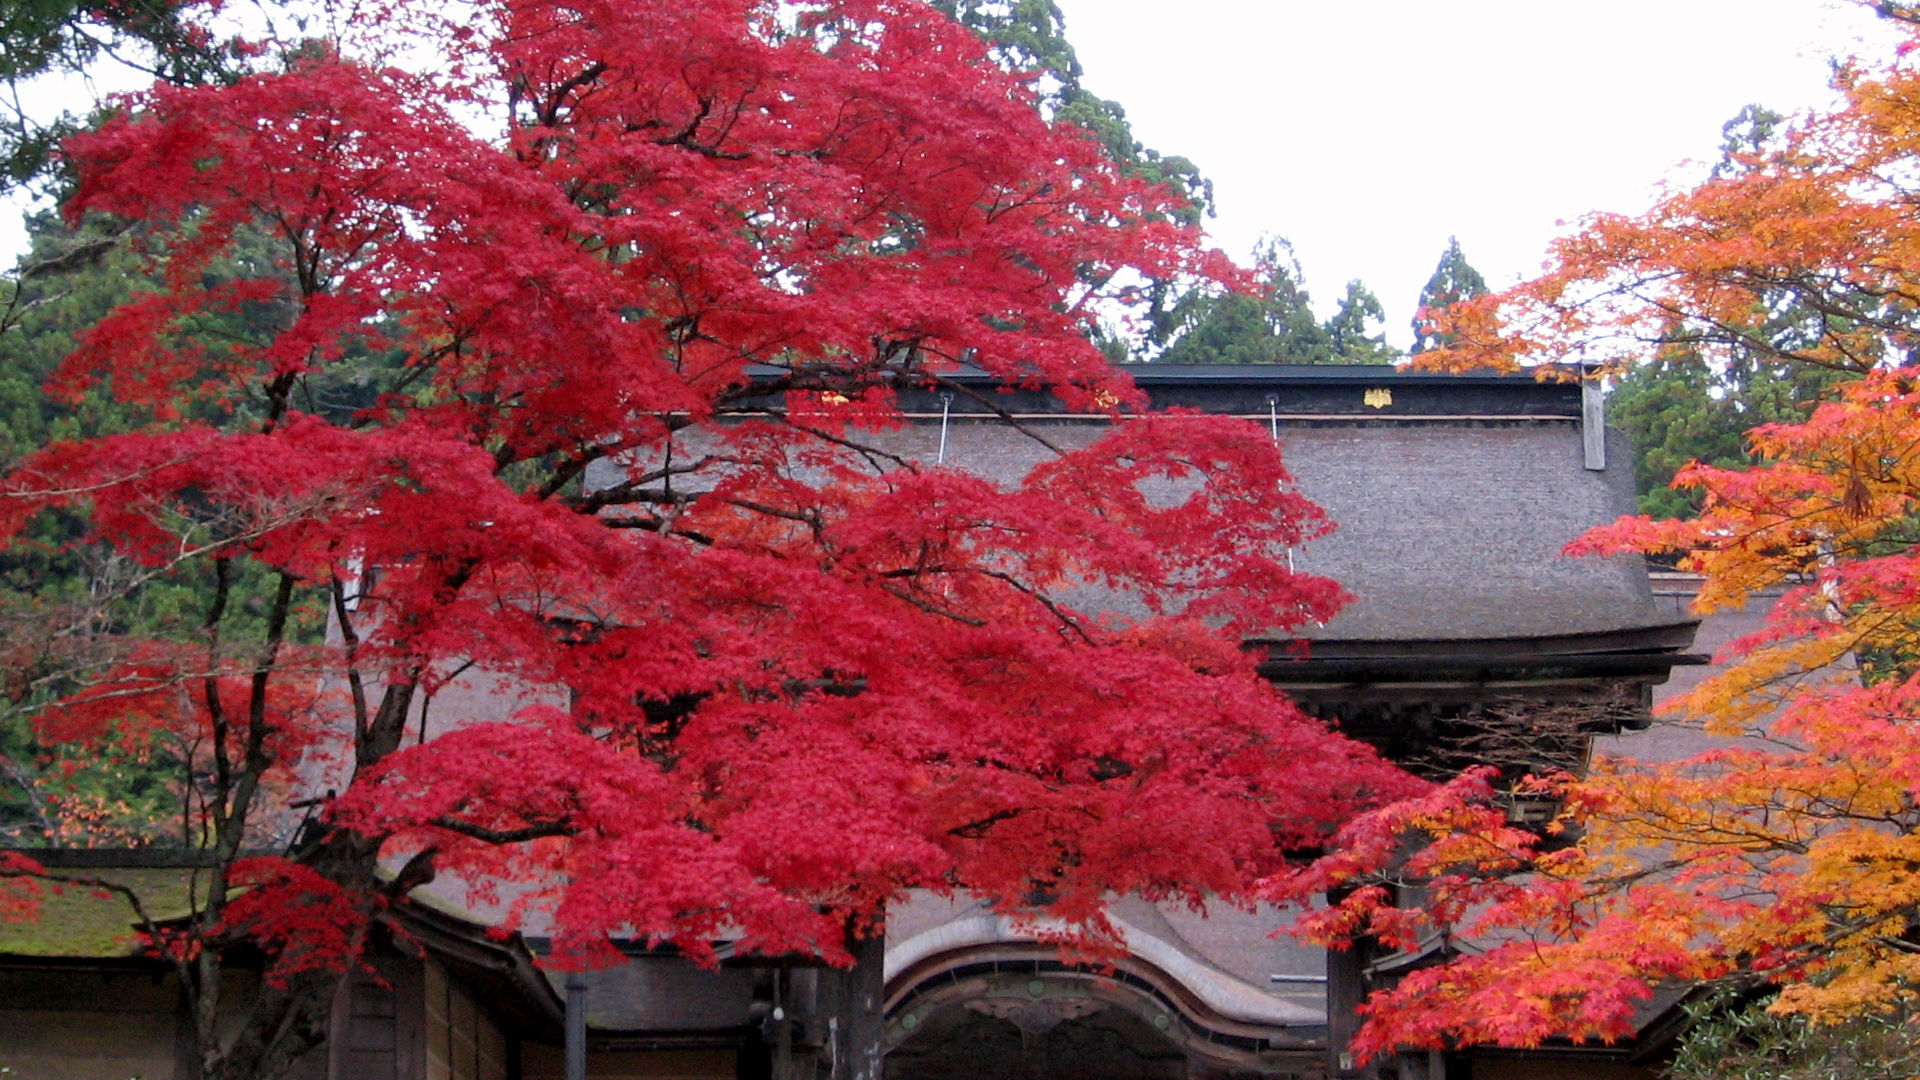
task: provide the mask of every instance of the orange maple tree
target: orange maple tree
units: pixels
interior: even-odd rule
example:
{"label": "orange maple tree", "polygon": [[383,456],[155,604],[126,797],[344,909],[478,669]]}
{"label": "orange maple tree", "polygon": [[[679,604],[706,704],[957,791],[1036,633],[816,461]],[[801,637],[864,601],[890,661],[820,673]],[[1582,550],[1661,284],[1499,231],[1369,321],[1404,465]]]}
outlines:
{"label": "orange maple tree", "polygon": [[[1779,989],[1771,1007],[1822,1022],[1911,1005],[1920,987],[1920,369],[1911,360],[1920,336],[1920,70],[1918,33],[1891,58],[1842,70],[1845,106],[1807,119],[1696,187],[1667,196],[1643,216],[1598,215],[1558,243],[1541,278],[1431,316],[1453,343],[1422,361],[1457,369],[1549,362],[1591,364],[1591,377],[1682,342],[1709,364],[1755,354],[1849,373],[1802,422],[1762,426],[1749,436],[1760,466],[1744,470],[1690,466],[1675,481],[1700,493],[1703,510],[1690,521],[1627,519],[1582,538],[1572,551],[1674,553],[1704,577],[1699,610],[1738,609],[1761,591],[1785,590],[1761,630],[1729,646],[1724,671],[1668,705],[1671,716],[1728,739],[1716,749],[1677,764],[1602,762],[1588,778],[1542,777],[1530,782],[1566,801],[1548,842],[1502,822],[1479,776],[1354,823],[1340,853],[1275,885],[1283,895],[1337,888],[1344,901],[1312,918],[1309,931],[1336,943],[1365,932],[1396,949],[1448,941],[1450,961],[1414,972],[1370,1001],[1361,1050],[1483,1042],[1528,1046],[1552,1037],[1611,1040],[1630,1034],[1655,985],[1717,980]],[[1888,5],[1887,13],[1915,27],[1913,12]],[[1407,858],[1410,835],[1429,844]]]}

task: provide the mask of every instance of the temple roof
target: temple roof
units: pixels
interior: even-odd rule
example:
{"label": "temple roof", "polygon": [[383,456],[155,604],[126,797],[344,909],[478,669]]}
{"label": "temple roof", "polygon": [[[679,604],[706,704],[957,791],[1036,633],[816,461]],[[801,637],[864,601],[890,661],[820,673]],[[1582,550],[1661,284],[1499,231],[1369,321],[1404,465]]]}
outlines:
{"label": "temple roof", "polygon": [[[1357,598],[1337,618],[1306,636],[1325,641],[1430,642],[1600,634],[1677,625],[1656,608],[1638,557],[1572,558],[1561,550],[1587,530],[1635,511],[1630,451],[1621,433],[1609,431],[1597,458],[1588,451],[1579,383],[1542,381],[1530,375],[1444,375],[1373,366],[1143,365],[1128,370],[1156,407],[1183,407],[1244,417],[1276,434],[1301,491],[1325,510],[1338,531],[1295,552],[1297,569],[1336,579]],[[903,437],[908,454],[932,461],[944,449],[944,460],[1011,483],[1051,451],[1007,425],[1009,420],[1057,445],[1084,444],[1111,422],[1102,416],[1075,415],[1043,391],[1003,389],[984,375],[964,374],[939,387],[903,393],[900,403],[917,421]]]}
{"label": "temple roof", "polygon": [[205,892],[205,862],[196,852],[35,849],[21,851],[61,878],[85,884],[36,881],[29,884],[39,901],[34,918],[0,921],[0,957],[112,960],[136,958],[145,955],[137,913],[123,894],[109,890],[124,889],[139,897],[149,917],[163,922],[192,914]]}
{"label": "temple roof", "polygon": [[1316,637],[1365,640],[1510,638],[1615,631],[1664,622],[1654,606],[1643,563],[1638,557],[1575,558],[1562,555],[1563,548],[1590,528],[1634,511],[1630,455],[1623,436],[1610,432],[1606,471],[1583,469],[1579,425],[1568,422],[1372,422],[1363,425],[1320,424],[1282,429],[1282,451],[1303,492],[1321,506],[1339,529],[1299,553],[1296,568],[1336,579],[1357,598]]}

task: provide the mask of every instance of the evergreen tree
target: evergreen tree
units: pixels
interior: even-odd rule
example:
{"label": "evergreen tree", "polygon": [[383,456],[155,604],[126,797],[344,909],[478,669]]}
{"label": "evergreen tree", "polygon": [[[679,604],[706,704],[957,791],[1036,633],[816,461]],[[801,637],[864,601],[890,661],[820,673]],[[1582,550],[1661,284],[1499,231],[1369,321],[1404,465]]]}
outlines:
{"label": "evergreen tree", "polygon": [[[125,657],[133,641],[198,637],[214,584],[211,566],[184,568],[167,576],[87,539],[88,515],[70,510],[36,517],[26,542],[0,553],[0,818],[0,846],[194,843],[182,830],[181,789],[176,781],[191,750],[164,740],[128,735],[80,757],[42,739],[27,717]],[[126,433],[154,421],[154,409],[134,406],[107,381],[48,389],[48,382],[83,334],[118,307],[165,285],[158,271],[168,253],[161,234],[97,215],[71,227],[54,213],[39,212],[27,217],[30,248],[11,273],[14,291],[0,314],[0,472],[52,443]],[[294,320],[289,295],[259,296],[176,319],[171,334],[211,354],[263,345]],[[374,404],[369,386],[376,371],[390,373],[395,357],[350,347],[339,375],[307,380],[299,407],[312,414],[346,422],[354,411]],[[201,278],[209,284],[280,277],[262,230],[242,229],[229,256],[211,264]],[[249,563],[241,563],[228,584],[239,642],[265,637],[262,602],[270,580]],[[258,413],[259,401],[239,396],[183,408],[181,421],[230,422]],[[293,640],[317,644],[323,624],[317,595],[294,611]]]}
{"label": "evergreen tree", "polygon": [[1213,213],[1213,188],[1186,157],[1166,155],[1135,140],[1121,104],[1095,95],[1081,85],[1083,70],[1071,43],[1066,39],[1064,15],[1054,0],[933,0],[933,7],[974,31],[991,45],[994,57],[1007,69],[1041,73],[1042,106],[1052,117],[1078,125],[1092,133],[1124,171],[1166,185],[1181,194],[1186,205],[1178,215],[1187,224]]}
{"label": "evergreen tree", "polygon": [[1324,326],[1335,356],[1334,362],[1350,364],[1382,364],[1393,363],[1401,358],[1399,351],[1386,343],[1382,327],[1385,317],[1384,309],[1375,295],[1358,278],[1347,282],[1346,291],[1337,310]]}
{"label": "evergreen tree", "polygon": [[[1214,213],[1214,187],[1189,158],[1161,153],[1135,139],[1121,103],[1094,95],[1081,84],[1083,69],[1066,35],[1064,15],[1055,0],[932,0],[932,7],[972,30],[991,46],[991,55],[1007,70],[1037,73],[1042,111],[1051,118],[1076,125],[1090,133],[1125,174],[1169,187],[1182,197],[1169,214],[1183,224],[1195,224]],[[1187,286],[1170,280],[1150,279],[1142,292],[1147,302],[1143,315],[1148,346],[1161,344],[1178,334],[1197,295]],[[1118,364],[1138,359],[1132,334],[1106,330],[1097,335],[1097,344]]]}
{"label": "evergreen tree", "polygon": [[[1669,486],[1678,471],[1691,462],[1739,469],[1759,464],[1748,450],[1747,432],[1763,424],[1804,422],[1813,405],[1833,387],[1853,376],[1846,372],[1768,359],[1756,350],[1730,356],[1706,357],[1698,340],[1678,326],[1654,358],[1629,370],[1615,385],[1609,407],[1609,422],[1625,431],[1632,442],[1640,512],[1659,518],[1688,518],[1699,509],[1699,489],[1677,490]],[[1788,309],[1775,332],[1783,338],[1798,329],[1791,324],[1796,313]]]}
{"label": "evergreen tree", "polygon": [[1227,292],[1191,293],[1172,309],[1164,333],[1170,341],[1155,362],[1221,364],[1385,364],[1400,359],[1399,351],[1386,343],[1380,326],[1385,314],[1376,296],[1358,279],[1349,281],[1336,313],[1322,324],[1314,315],[1301,266],[1288,240],[1269,236],[1255,251],[1257,289],[1250,293]]}
{"label": "evergreen tree", "polygon": [[[1674,490],[1670,485],[1677,472],[1691,462],[1742,469],[1759,463],[1748,450],[1747,432],[1763,424],[1803,422],[1814,404],[1853,372],[1785,360],[1839,325],[1833,314],[1812,310],[1786,289],[1773,289],[1758,307],[1769,314],[1761,323],[1733,338],[1722,335],[1710,351],[1701,331],[1674,322],[1654,357],[1623,374],[1613,389],[1609,420],[1631,436],[1641,512],[1659,518],[1690,518],[1699,508],[1699,489]],[[1766,163],[1785,118],[1764,106],[1750,103],[1722,127],[1721,158],[1712,171],[1716,179],[1737,178]],[[1871,298],[1854,295],[1848,304],[1864,311]]]}
{"label": "evergreen tree", "polygon": [[1412,326],[1414,334],[1413,354],[1418,354],[1448,343],[1445,336],[1434,331],[1427,321],[1428,313],[1448,307],[1455,303],[1486,294],[1489,290],[1484,277],[1466,261],[1456,237],[1451,237],[1432,275],[1422,289]]}
{"label": "evergreen tree", "polygon": [[1339,362],[1331,336],[1313,315],[1301,268],[1288,241],[1270,236],[1256,249],[1257,290],[1253,293],[1191,293],[1171,311],[1172,341],[1156,359],[1163,363],[1256,364],[1323,364]]}
{"label": "evergreen tree", "polygon": [[22,104],[47,98],[28,84],[48,74],[84,75],[105,57],[176,84],[203,84],[231,77],[226,54],[215,42],[188,28],[183,18],[183,0],[117,0],[108,4],[83,0],[9,0],[0,6],[0,79],[7,91],[0,95],[0,191],[57,179],[59,141],[86,125],[87,119],[65,111],[56,116],[42,115]]}
{"label": "evergreen tree", "polygon": [[1714,177],[1734,176],[1746,171],[1760,162],[1785,120],[1783,115],[1757,103],[1750,103],[1722,126],[1721,158],[1713,170]]}

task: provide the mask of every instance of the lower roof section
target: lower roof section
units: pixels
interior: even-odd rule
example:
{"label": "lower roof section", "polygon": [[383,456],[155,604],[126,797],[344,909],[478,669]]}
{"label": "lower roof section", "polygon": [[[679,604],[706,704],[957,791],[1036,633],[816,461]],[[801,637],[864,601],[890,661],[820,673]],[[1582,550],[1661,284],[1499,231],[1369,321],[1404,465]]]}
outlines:
{"label": "lower roof section", "polygon": [[1707,664],[1709,657],[1689,652],[1699,622],[1688,620],[1584,633],[1515,637],[1459,637],[1408,639],[1321,639],[1308,642],[1269,642],[1258,645],[1267,652],[1259,670],[1274,684],[1300,700],[1324,695],[1404,692],[1425,695],[1434,690],[1465,689],[1480,695],[1502,691],[1599,680],[1655,684],[1665,681],[1674,667]]}

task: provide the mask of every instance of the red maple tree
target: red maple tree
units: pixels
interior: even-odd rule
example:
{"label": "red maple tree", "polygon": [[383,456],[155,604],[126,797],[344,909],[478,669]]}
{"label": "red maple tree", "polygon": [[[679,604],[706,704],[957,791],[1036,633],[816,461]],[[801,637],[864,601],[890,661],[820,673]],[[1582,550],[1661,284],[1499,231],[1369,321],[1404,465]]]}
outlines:
{"label": "red maple tree", "polygon": [[[1328,618],[1342,598],[1334,583],[1290,573],[1284,551],[1327,528],[1258,432],[1217,416],[1156,416],[1087,339],[1088,321],[1141,279],[1231,274],[1173,214],[1173,195],[1121,175],[1091,138],[1043,118],[1026,81],[984,63],[981,44],[918,0],[493,0],[461,26],[401,3],[367,42],[263,49],[260,71],[220,88],[156,88],[68,148],[81,184],[67,211],[145,221],[163,282],[85,334],[58,379],[150,407],[145,430],[46,448],[6,478],[5,529],[51,507],[86,506],[93,537],[162,570],[210,560],[216,585],[197,640],[156,644],[44,716],[47,732],[82,740],[128,722],[192,726],[203,746],[204,839],[219,863],[207,908],[161,942],[192,988],[208,1077],[271,1076],[319,1037],[329,997],[377,909],[437,873],[524,887],[514,913],[549,916],[561,949],[588,958],[612,936],[647,938],[706,956],[714,938],[839,960],[904,889],[965,890],[1100,931],[1103,895],[1234,896],[1367,803],[1412,790],[1413,780],[1296,712],[1258,678],[1240,640]],[[1009,485],[899,456],[897,390],[935,384],[963,362],[1114,421]],[[273,966],[237,1043],[216,1038],[218,945],[244,935],[266,948]],[[303,776],[333,775],[325,835],[287,859],[248,858]],[[504,719],[423,713],[423,701],[469,665],[512,681],[533,704]],[[191,333],[198,315],[248,311],[259,334],[228,341]],[[286,628],[305,597],[331,608],[327,643],[299,643]],[[1129,593],[1148,614],[1122,621],[1074,599],[1090,586]],[[241,642],[223,631],[243,600],[263,615],[264,637]],[[238,259],[264,236],[273,261]]]}

